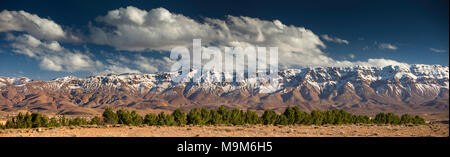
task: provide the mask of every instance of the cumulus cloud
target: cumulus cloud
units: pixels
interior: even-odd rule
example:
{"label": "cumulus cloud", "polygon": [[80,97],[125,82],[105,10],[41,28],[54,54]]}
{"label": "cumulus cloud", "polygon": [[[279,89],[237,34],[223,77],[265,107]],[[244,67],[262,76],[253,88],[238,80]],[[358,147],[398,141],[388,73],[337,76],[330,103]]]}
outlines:
{"label": "cumulus cloud", "polygon": [[154,9],[147,11],[132,7],[128,7],[110,11],[106,16],[97,17],[96,21],[104,23],[109,26],[113,26],[115,30],[109,30],[106,28],[102,28],[91,26],[91,38],[94,43],[101,44],[110,45],[120,50],[139,51],[148,49],[155,50],[163,50],[167,51],[176,46],[187,46],[192,43],[192,38],[201,38],[206,40],[209,35],[213,36],[215,32],[211,32],[210,26],[206,24],[201,24],[193,20],[182,15],[170,13],[168,10],[162,8]]}
{"label": "cumulus cloud", "polygon": [[[256,18],[241,16],[228,16],[224,19],[205,18],[201,21],[197,21],[181,14],[172,13],[164,8],[158,8],[147,11],[130,6],[125,8],[121,8],[109,11],[106,15],[97,17],[96,20],[99,26],[90,25],[90,38],[94,43],[113,46],[118,50],[137,51],[154,50],[168,52],[173,48],[177,46],[183,46],[192,47],[192,39],[202,39],[202,46],[217,46],[223,50],[223,47],[232,47],[239,46],[243,47],[250,46],[278,47],[279,53],[279,62],[282,67],[305,66],[311,67],[318,66],[350,66],[360,63],[345,61],[337,61],[327,56],[322,50],[326,48],[325,44],[320,40],[320,37],[307,28],[290,25],[286,25],[278,20],[269,21]],[[348,41],[335,37],[331,37],[327,35],[322,35],[323,40],[345,44],[349,44]],[[396,61],[381,59],[377,62],[370,60],[364,63],[371,65],[377,63],[383,64],[388,62],[392,63]],[[155,66],[147,66],[147,64],[140,64],[142,70],[154,71]],[[388,48],[393,48],[393,46],[388,46]]]}
{"label": "cumulus cloud", "polygon": [[347,44],[348,46],[349,42],[347,40],[341,39],[337,37],[332,37],[326,34],[320,36],[322,37],[322,38],[327,41],[332,42],[343,44]]}
{"label": "cumulus cloud", "polygon": [[71,72],[83,70],[91,70],[101,64],[101,62],[92,60],[88,55],[76,50],[69,50],[63,47],[56,41],[42,41],[38,39],[31,35],[26,34],[18,36],[9,35],[8,39],[11,43],[12,51],[16,53],[25,55],[32,58],[39,60],[40,62],[39,66],[43,69],[54,71],[66,71]]}
{"label": "cumulus cloud", "polygon": [[65,37],[65,33],[61,27],[61,26],[57,24],[53,21],[48,19],[42,18],[34,14],[31,14],[24,11],[13,11],[3,10],[0,14],[0,32],[13,31],[22,31],[27,32],[36,37],[43,39],[59,39]]}
{"label": "cumulus cloud", "polygon": [[[245,47],[249,46],[270,47],[278,47],[279,61],[281,68],[327,66],[344,66],[365,65],[370,66],[403,65],[403,63],[381,58],[355,62],[336,60],[326,55],[322,50],[327,48],[320,37],[307,28],[287,25],[278,20],[269,21],[245,16],[228,16],[224,19],[204,18],[199,21],[180,14],[173,13],[163,8],[159,8],[148,10],[143,10],[130,6],[109,11],[106,15],[97,17],[94,24],[90,23],[88,27],[89,29],[85,42],[91,42],[96,44],[113,46],[116,50],[135,51],[159,51],[163,54],[178,46],[192,47],[193,39],[201,39],[203,47],[214,46],[218,47],[223,51],[225,47]],[[29,33],[20,36],[8,35],[8,39],[12,44],[13,52],[25,55],[39,60],[41,68],[54,71],[91,71],[96,74],[115,73],[133,73],[167,71],[174,61],[164,56],[156,58],[137,55],[131,58],[116,56],[109,59],[104,63],[91,58],[89,53],[66,49],[59,42],[80,40],[77,35],[73,35],[69,29],[65,30],[53,21],[39,16],[22,11],[9,11],[5,10],[0,13],[0,32],[19,31]],[[325,34],[321,36],[324,40],[337,43],[350,44],[347,40],[329,36]],[[397,48],[391,44],[387,49]],[[110,52],[113,57],[115,52]]]}
{"label": "cumulus cloud", "polygon": [[428,49],[433,52],[441,53],[448,52],[445,50],[432,48]]}
{"label": "cumulus cloud", "polygon": [[177,46],[191,46],[193,39],[197,38],[202,40],[202,45],[207,46],[241,46],[245,45],[260,46],[270,46],[279,47],[280,52],[280,57],[285,58],[287,63],[298,63],[298,59],[305,59],[317,55],[323,56],[321,49],[326,47],[319,38],[319,37],[309,30],[302,27],[288,26],[284,25],[279,20],[269,21],[262,20],[255,18],[245,17],[227,16],[227,20],[205,18],[203,22],[199,22],[180,14],[174,14],[163,8],[159,8],[148,11],[143,10],[133,7],[128,7],[110,11],[107,15],[98,17],[97,21],[113,27],[113,29],[91,26],[91,38],[93,42],[112,46],[120,50],[136,51],[149,50],[155,50],[168,51]]}
{"label": "cumulus cloud", "polygon": [[392,44],[388,43],[381,43],[377,46],[379,46],[379,48],[384,49],[393,50],[397,50],[398,48],[398,47]]}
{"label": "cumulus cloud", "polygon": [[0,32],[6,32],[13,31],[26,32],[36,38],[48,40],[67,41],[77,42],[81,39],[76,35],[69,30],[64,31],[62,27],[50,19],[42,18],[35,14],[31,14],[27,12],[23,11],[13,11],[3,10],[0,14]]}
{"label": "cumulus cloud", "polygon": [[[89,71],[96,75],[99,74],[108,74],[112,73],[116,74],[129,73],[154,73],[160,71],[169,71],[169,67],[174,61],[166,57],[160,59],[141,56],[143,55],[136,55],[129,58],[128,57],[113,55],[105,56],[103,57],[107,58],[105,63],[97,60],[93,60],[89,51],[83,52],[76,50],[70,50],[63,47],[56,41],[48,41],[40,40],[28,34],[24,34],[19,36],[15,36],[9,33],[7,39],[10,43],[11,41],[12,52],[19,54],[21,54],[39,61],[39,67],[44,70],[55,71],[75,72],[78,71]],[[129,65],[135,65],[137,69],[130,68]]]}

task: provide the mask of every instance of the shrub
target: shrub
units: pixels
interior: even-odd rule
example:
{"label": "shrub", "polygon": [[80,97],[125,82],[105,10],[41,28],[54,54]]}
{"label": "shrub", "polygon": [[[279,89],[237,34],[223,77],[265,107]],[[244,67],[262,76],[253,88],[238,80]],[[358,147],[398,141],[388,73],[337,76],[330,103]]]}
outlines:
{"label": "shrub", "polygon": [[172,117],[173,116],[176,123],[176,125],[181,126],[186,124],[187,122],[187,118],[185,113],[180,109],[177,109],[172,113]]}
{"label": "shrub", "polygon": [[265,110],[265,111],[262,116],[263,123],[266,125],[273,125],[276,124],[274,123],[278,121],[278,116],[275,111],[271,110]]}
{"label": "shrub", "polygon": [[145,115],[145,117],[143,123],[150,126],[154,125],[158,125],[158,117],[154,114],[150,114],[152,113]]}
{"label": "shrub", "polygon": [[216,125],[217,124],[223,124],[223,119],[221,114],[216,110],[212,110],[211,113],[211,117],[210,124]]}
{"label": "shrub", "polygon": [[244,123],[249,124],[260,124],[261,122],[261,120],[257,113],[255,111],[247,110],[247,111],[244,116]]}
{"label": "shrub", "polygon": [[107,108],[106,108],[102,115],[105,123],[110,124],[117,124],[118,122],[118,118],[115,112],[113,111],[111,110],[113,109]]}
{"label": "shrub", "polygon": [[197,125],[201,125],[203,124],[201,112],[198,108],[197,108],[190,110],[190,111],[187,116],[187,118],[188,124]]}
{"label": "shrub", "polygon": [[131,114],[132,123],[130,124],[137,126],[141,125],[143,123],[143,119],[139,114],[138,115],[136,111],[132,111]]}
{"label": "shrub", "polygon": [[103,123],[103,121],[100,117],[96,116],[92,118],[89,123],[92,125],[102,125]]}
{"label": "shrub", "polygon": [[401,124],[412,124],[413,122],[413,118],[408,114],[403,114],[401,117]]}
{"label": "shrub", "polygon": [[287,120],[287,124],[294,124],[296,122],[296,118],[294,109],[290,108],[292,107],[288,107],[284,110],[286,111],[282,114],[286,116]]}
{"label": "shrub", "polygon": [[426,124],[425,120],[419,116],[417,114],[414,118],[414,119],[413,123],[416,124],[420,124],[421,125]]}

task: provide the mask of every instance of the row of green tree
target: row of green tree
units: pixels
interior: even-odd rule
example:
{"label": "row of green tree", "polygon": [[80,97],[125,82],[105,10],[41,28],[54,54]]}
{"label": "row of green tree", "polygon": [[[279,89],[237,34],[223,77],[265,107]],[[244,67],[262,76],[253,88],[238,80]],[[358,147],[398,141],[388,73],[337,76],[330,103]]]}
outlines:
{"label": "row of green tree", "polygon": [[189,111],[187,114],[180,109],[177,109],[170,114],[165,114],[163,111],[158,114],[147,114],[143,117],[135,111],[130,112],[125,110],[118,110],[115,112],[109,108],[105,109],[101,117],[96,116],[90,119],[77,117],[72,119],[64,117],[54,117],[49,119],[47,116],[37,113],[25,114],[20,113],[15,117],[7,121],[5,125],[0,126],[2,128],[26,128],[49,127],[92,125],[119,124],[137,126],[145,124],[150,126],[157,125],[173,126],[192,125],[218,125],[222,124],[235,125],[255,124],[274,125],[319,125],[330,124],[334,125],[349,124],[391,124],[395,125],[406,124],[425,124],[425,120],[418,116],[414,117],[406,113],[400,117],[392,113],[378,113],[375,118],[371,118],[365,115],[354,115],[343,110],[331,110],[323,111],[315,110],[309,113],[302,111],[297,107],[288,107],[283,113],[279,114],[272,110],[266,110],[260,117],[255,111],[235,109],[230,110],[224,107],[220,107],[217,109],[208,109],[204,108],[200,109],[196,108]]}
{"label": "row of green tree", "polygon": [[49,118],[45,115],[38,113],[31,113],[33,114],[28,113],[24,114],[20,113],[15,117],[11,119],[7,120],[5,124],[3,125],[0,124],[0,128],[28,128],[49,127],[74,126],[90,125],[97,124],[96,120],[97,121],[101,121],[101,118],[97,116],[89,120],[85,118],[75,117],[77,118],[66,118],[65,116]]}

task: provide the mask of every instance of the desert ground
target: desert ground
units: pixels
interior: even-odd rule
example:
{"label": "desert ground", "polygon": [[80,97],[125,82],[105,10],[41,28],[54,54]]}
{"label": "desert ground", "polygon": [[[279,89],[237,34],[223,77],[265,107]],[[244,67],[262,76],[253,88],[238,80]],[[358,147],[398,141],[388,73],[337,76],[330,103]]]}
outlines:
{"label": "desert ground", "polygon": [[331,125],[319,126],[270,126],[258,125],[236,126],[123,126],[119,125],[109,126],[91,126],[71,127],[49,128],[19,129],[10,129],[0,130],[0,137],[449,137],[449,124],[437,123],[439,124],[417,125],[345,125],[335,126]]}

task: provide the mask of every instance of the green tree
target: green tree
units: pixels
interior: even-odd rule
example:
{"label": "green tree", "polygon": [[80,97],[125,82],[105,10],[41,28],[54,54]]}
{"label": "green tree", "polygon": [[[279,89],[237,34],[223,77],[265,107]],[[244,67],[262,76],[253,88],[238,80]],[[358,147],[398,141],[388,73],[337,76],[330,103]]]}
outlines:
{"label": "green tree", "polygon": [[52,127],[61,127],[61,123],[59,121],[56,117],[52,117],[49,121],[49,125],[47,126]]}
{"label": "green tree", "polygon": [[133,120],[131,114],[130,115],[129,111],[125,111],[120,109],[120,111],[119,109],[116,113],[118,118],[118,124],[131,125],[133,125]]}
{"label": "green tree", "polygon": [[302,124],[307,116],[307,113],[303,111],[301,111],[296,105],[293,109],[295,114],[295,122],[293,123],[298,124]]}
{"label": "green tree", "polygon": [[158,125],[158,117],[154,114],[151,113],[146,115],[145,114],[144,123],[145,124],[149,125],[147,126]]}
{"label": "green tree", "polygon": [[110,108],[106,108],[102,115],[105,123],[110,124],[117,124],[118,122],[118,117],[116,113],[111,109]]}
{"label": "green tree", "polygon": [[257,124],[261,123],[261,120],[257,113],[255,111],[247,110],[247,113],[246,111],[244,118],[245,116],[245,123],[248,124]]}
{"label": "green tree", "polygon": [[78,126],[87,125],[89,124],[87,120],[84,118],[76,117],[76,118],[69,120],[69,126]]}
{"label": "green tree", "polygon": [[287,107],[285,110],[285,112],[283,114],[286,116],[288,124],[292,125],[293,124],[297,121],[296,120],[295,110],[290,107]]}
{"label": "green tree", "polygon": [[14,118],[11,119],[6,121],[5,126],[5,128],[9,129],[12,128],[16,128],[16,125],[14,123],[14,119],[13,121]]}
{"label": "green tree", "polygon": [[165,120],[165,124],[168,126],[173,126],[177,125],[177,124],[173,116],[171,115],[167,115]]}
{"label": "green tree", "polygon": [[172,116],[173,116],[176,123],[176,125],[180,126],[185,125],[186,125],[187,122],[187,118],[185,113],[180,109],[176,109],[172,114]]}
{"label": "green tree", "polygon": [[313,124],[318,125],[322,125],[323,122],[325,118],[324,119],[324,115],[321,111],[315,110],[314,109],[311,113]]}
{"label": "green tree", "polygon": [[380,124],[386,124],[388,122],[387,119],[387,115],[384,113],[379,113],[375,116],[375,120],[374,118],[375,123]]}
{"label": "green tree", "polygon": [[422,125],[426,124],[425,120],[417,115],[414,117],[413,124],[418,124]]}
{"label": "green tree", "polygon": [[[19,112],[19,114],[15,117],[17,118],[13,118],[12,122],[13,122],[15,126],[14,128],[28,128],[28,125],[27,124],[25,119],[26,119],[24,115],[23,114]],[[30,128],[31,126],[31,125],[29,126]]]}
{"label": "green tree", "polygon": [[176,123],[174,117],[170,115],[165,115],[164,112],[162,112],[158,115],[157,120],[158,125],[164,125],[171,126],[176,125]]}
{"label": "green tree", "polygon": [[223,106],[222,106],[218,108],[218,111],[222,118],[223,125],[224,124],[231,124],[231,113],[228,109]]}
{"label": "green tree", "polygon": [[396,125],[400,124],[400,120],[401,121],[399,117],[396,115],[392,113],[388,113],[387,115],[386,113],[386,123],[389,124],[398,124]]}
{"label": "green tree", "polygon": [[157,124],[160,125],[166,125],[166,119],[165,121],[166,117],[164,113],[165,112],[160,112],[160,114],[158,114],[157,119]]}
{"label": "green tree", "polygon": [[370,123],[370,119],[369,117],[364,115],[365,116],[361,115],[359,115],[355,116],[356,119],[354,123],[357,124],[368,124]]}
{"label": "green tree", "polygon": [[330,124],[336,125],[347,124],[367,124],[371,123],[396,125],[397,124],[418,124],[422,125],[426,123],[424,119],[418,115],[413,117],[408,114],[404,114],[400,118],[396,115],[392,113],[378,113],[373,120],[365,115],[356,115],[349,113],[344,110],[328,110],[326,111],[314,110],[310,113],[304,112],[297,107],[288,107],[280,116],[274,110],[265,110],[263,115],[259,116],[256,112],[248,109],[246,111],[238,109],[229,110],[223,106],[215,110],[213,109],[209,110],[205,108],[199,109],[197,108],[190,110],[187,116],[181,109],[177,109],[171,114],[166,115],[163,111],[157,115],[153,114],[147,114],[144,119],[135,111],[130,112],[125,110],[119,110],[115,113],[110,109],[105,109],[101,117],[96,116],[89,120],[84,118],[78,117],[71,119],[64,117],[66,116],[48,118],[46,115],[38,113],[20,113],[16,116],[8,119],[4,125],[0,125],[0,128],[24,128],[47,127],[73,126],[88,125],[101,125],[105,123],[112,124],[118,123],[128,125],[139,125],[143,124],[150,125],[165,125],[169,126],[178,125],[178,126],[187,124],[200,125],[231,124],[235,125],[254,124],[277,125],[289,125],[298,124],[309,125],[313,124],[317,125]]}
{"label": "green tree", "polygon": [[210,110],[209,110],[206,108],[202,108],[201,111],[201,116],[202,120],[201,124],[209,124],[209,120],[210,121],[212,117],[211,116]]}
{"label": "green tree", "polygon": [[233,109],[231,112],[231,123],[234,125],[242,125],[244,124],[243,111],[242,111],[238,109]]}
{"label": "green tree", "polygon": [[283,114],[281,115],[276,116],[280,118],[277,118],[277,120],[275,124],[280,125],[289,125],[289,120],[286,116],[286,115]]}
{"label": "green tree", "polygon": [[202,122],[202,118],[201,111],[197,108],[195,108],[191,110],[190,111],[187,116],[187,118],[188,124],[197,125],[201,125],[203,121]]}
{"label": "green tree", "polygon": [[34,128],[41,127],[47,127],[48,123],[48,118],[44,115],[37,113],[32,113],[31,116],[32,126],[30,126]]}
{"label": "green tree", "polygon": [[413,122],[413,117],[412,119],[411,115],[407,114],[403,114],[401,117],[400,123],[403,124],[412,124]]}
{"label": "green tree", "polygon": [[312,114],[306,113],[304,118],[301,124],[306,125],[310,125],[314,123],[314,120],[311,115]]}
{"label": "green tree", "polygon": [[333,124],[335,120],[335,117],[336,119],[334,112],[333,114],[332,110],[328,110],[324,112],[325,116],[323,122],[323,124]]}
{"label": "green tree", "polygon": [[274,123],[278,121],[278,116],[275,111],[268,109],[270,110],[265,110],[262,116],[263,123],[266,125],[271,125],[276,124]]}
{"label": "green tree", "polygon": [[142,124],[143,123],[143,119],[139,114],[138,115],[136,111],[132,111],[131,113],[132,125],[138,126]]}
{"label": "green tree", "polygon": [[217,124],[221,124],[223,123],[222,119],[222,115],[216,110],[212,110],[211,113],[211,117],[212,117],[210,121],[210,124],[216,125]]}
{"label": "green tree", "polygon": [[96,116],[92,118],[89,123],[92,125],[102,125],[102,119],[100,117]]}
{"label": "green tree", "polygon": [[158,115],[157,119],[158,117],[157,122],[158,120],[158,125],[164,125],[171,126],[176,125],[176,123],[174,117],[170,115],[165,115],[164,112],[162,112]]}

